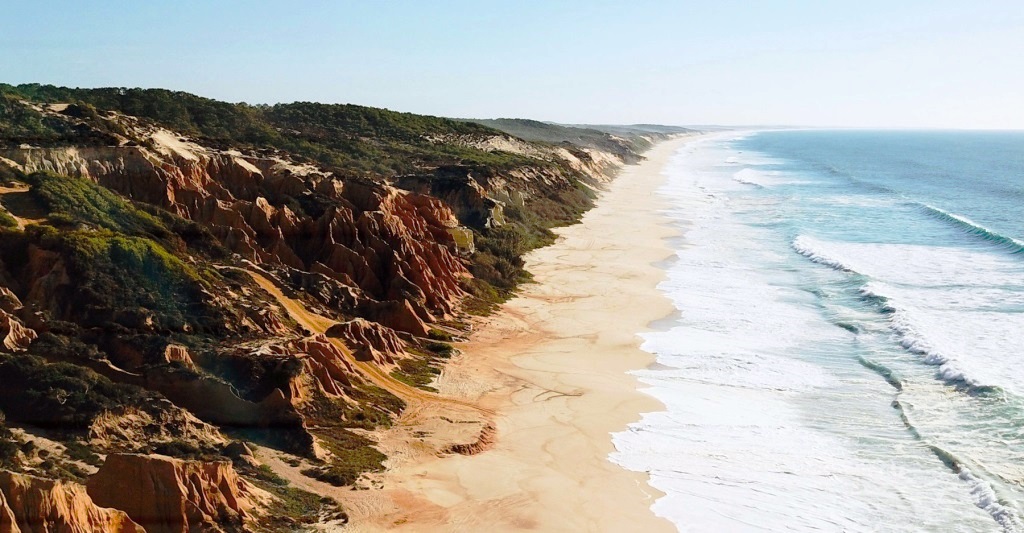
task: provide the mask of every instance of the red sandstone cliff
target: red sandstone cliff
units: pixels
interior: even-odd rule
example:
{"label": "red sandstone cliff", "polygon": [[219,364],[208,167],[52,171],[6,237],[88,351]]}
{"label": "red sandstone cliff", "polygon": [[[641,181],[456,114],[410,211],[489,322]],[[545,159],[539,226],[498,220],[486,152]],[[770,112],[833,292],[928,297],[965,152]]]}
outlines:
{"label": "red sandstone cliff", "polygon": [[100,532],[121,533],[140,533],[145,531],[121,510],[102,507],[95,503],[82,485],[4,471],[0,471],[0,533],[12,532],[55,533],[96,533]]}
{"label": "red sandstone cliff", "polygon": [[[179,141],[170,133],[159,129],[151,138],[159,141],[155,150],[139,146],[72,148],[7,149],[0,153],[26,173],[42,170],[89,178],[131,199],[155,205],[209,227],[228,248],[245,259],[322,273],[358,290],[357,299],[398,302],[399,309],[409,306],[420,319],[428,320],[449,315],[462,295],[458,280],[468,274],[454,252],[456,246],[448,230],[460,224],[450,209],[438,200],[368,180],[354,179],[341,180],[315,167],[295,165],[277,157],[242,156],[236,152],[222,152]],[[309,198],[309,209],[296,211],[295,198]]]}
{"label": "red sandstone cliff", "polygon": [[181,533],[199,531],[243,530],[247,521],[251,521],[259,504],[258,499],[267,495],[260,496],[255,489],[237,475],[230,463],[186,461],[161,456],[123,455],[110,455],[97,473],[88,482],[88,493],[97,503],[122,510],[150,533]]}

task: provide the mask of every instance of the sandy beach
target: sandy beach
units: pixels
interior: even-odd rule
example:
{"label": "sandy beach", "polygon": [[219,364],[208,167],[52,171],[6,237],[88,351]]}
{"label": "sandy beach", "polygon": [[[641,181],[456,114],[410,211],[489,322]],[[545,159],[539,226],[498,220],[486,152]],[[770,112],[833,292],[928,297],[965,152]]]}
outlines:
{"label": "sandy beach", "polygon": [[648,506],[661,494],[647,485],[647,476],[622,469],[606,458],[613,450],[610,433],[622,430],[642,413],[660,409],[659,402],[637,390],[637,380],[626,372],[647,366],[654,357],[640,350],[638,333],[673,310],[671,304],[655,289],[664,274],[654,265],[672,253],[663,240],[675,232],[664,225],[655,191],[664,181],[661,171],[671,155],[692,137],[663,142],[648,152],[646,162],[624,168],[580,224],[558,230],[559,242],[528,255],[528,268],[536,280],[495,314],[480,323],[470,342],[460,346],[464,354],[448,365],[437,386],[444,395],[472,401],[495,413],[496,441],[479,454],[435,456],[405,445],[387,446],[411,435],[383,435],[382,443],[391,459],[390,470],[375,480],[384,490],[363,491],[361,495],[346,499],[355,530],[399,529],[410,531],[430,530],[673,531],[672,524],[653,515]]}

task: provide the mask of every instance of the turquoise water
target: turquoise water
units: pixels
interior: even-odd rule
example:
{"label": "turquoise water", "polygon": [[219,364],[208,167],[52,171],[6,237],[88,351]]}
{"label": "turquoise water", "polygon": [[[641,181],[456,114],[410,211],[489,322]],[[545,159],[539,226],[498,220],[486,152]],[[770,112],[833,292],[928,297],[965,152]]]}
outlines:
{"label": "turquoise water", "polygon": [[685,530],[1024,531],[1024,255],[1024,133],[976,132],[779,131],[724,135],[687,146],[674,157],[663,193],[674,206],[669,212],[686,238],[661,288],[675,303],[681,317],[663,331],[647,335],[644,347],[658,356],[658,367],[637,373],[666,407],[615,437],[617,463],[652,474],[652,484],[668,494],[653,507]]}

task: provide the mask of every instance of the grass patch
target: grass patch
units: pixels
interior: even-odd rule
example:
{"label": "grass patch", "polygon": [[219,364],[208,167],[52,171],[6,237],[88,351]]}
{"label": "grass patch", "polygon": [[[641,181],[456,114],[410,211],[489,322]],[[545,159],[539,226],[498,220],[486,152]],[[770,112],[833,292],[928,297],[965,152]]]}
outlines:
{"label": "grass patch", "polygon": [[393,370],[391,374],[393,377],[409,385],[431,392],[437,392],[437,389],[429,386],[442,371],[435,366],[430,357],[412,356],[398,361],[399,369]]}
{"label": "grass patch", "polygon": [[427,337],[432,340],[439,341],[450,342],[454,340],[454,336],[450,333],[446,331],[435,328],[431,328],[428,332]]}
{"label": "grass patch", "polygon": [[75,440],[63,442],[66,449],[67,456],[73,460],[79,461],[94,466],[101,466],[103,460],[91,448],[79,441]]}
{"label": "grass patch", "polygon": [[129,202],[115,193],[87,179],[62,176],[47,172],[37,172],[28,176],[27,180],[32,186],[32,193],[41,200],[53,215],[59,215],[64,219],[88,224],[112,231],[130,234],[147,234],[161,236],[168,234],[167,228],[155,217],[146,212],[136,208]]}
{"label": "grass patch", "polygon": [[432,392],[437,392],[437,389],[430,385],[441,372],[441,366],[445,360],[449,359],[455,351],[453,346],[444,342],[432,341],[426,343],[423,348],[415,347],[410,347],[406,350],[410,357],[400,359],[397,361],[399,368],[393,371],[391,375],[397,379],[409,385]]}
{"label": "grass patch", "polygon": [[426,343],[425,349],[440,358],[447,359],[453,355],[455,350],[453,346],[445,342],[437,342],[435,341]]}
{"label": "grass patch", "polygon": [[267,510],[267,514],[256,525],[257,531],[276,532],[288,532],[302,530],[304,526],[310,526],[322,520],[337,520],[347,524],[348,518],[340,504],[332,498],[321,496],[290,486],[288,482],[271,471],[267,473],[263,472],[264,468],[269,471],[269,467],[261,467],[258,472],[249,476],[249,480],[258,487],[269,492],[276,497]]}
{"label": "grass patch", "polygon": [[363,473],[384,471],[383,462],[387,457],[372,446],[373,441],[342,428],[321,428],[312,432],[319,438],[321,443],[333,456],[331,462],[325,465],[304,469],[303,474],[336,486],[349,486],[354,484]]}
{"label": "grass patch", "polygon": [[254,471],[253,475],[255,478],[270,484],[281,487],[287,486],[289,483],[286,479],[280,476],[272,470],[272,468],[265,464],[260,466]]}
{"label": "grass patch", "polygon": [[0,227],[5,228],[18,228],[18,222],[9,212],[2,208],[0,208]]}

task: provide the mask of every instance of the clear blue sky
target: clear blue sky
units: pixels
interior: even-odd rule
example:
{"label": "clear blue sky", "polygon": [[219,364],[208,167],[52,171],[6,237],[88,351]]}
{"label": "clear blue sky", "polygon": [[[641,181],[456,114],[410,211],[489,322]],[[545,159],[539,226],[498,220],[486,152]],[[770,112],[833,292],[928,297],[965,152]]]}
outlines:
{"label": "clear blue sky", "polygon": [[851,126],[1024,128],[1024,0],[934,0],[652,1],[363,1],[359,2],[91,1],[9,2],[0,21],[0,82],[39,82],[73,86],[135,86],[180,89],[223,100],[270,103],[300,100],[355,103],[429,114],[465,117],[524,117],[565,122],[710,124],[781,124]]}

